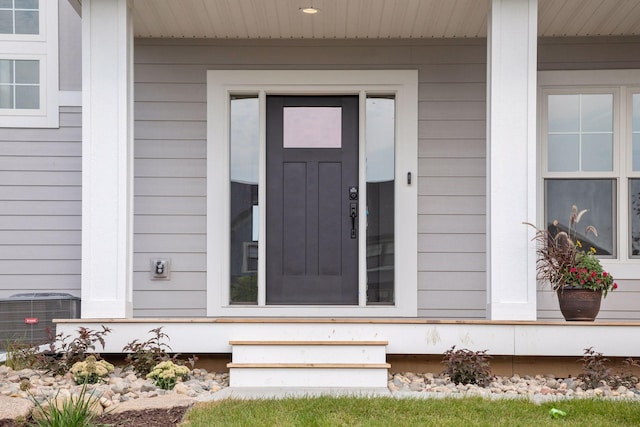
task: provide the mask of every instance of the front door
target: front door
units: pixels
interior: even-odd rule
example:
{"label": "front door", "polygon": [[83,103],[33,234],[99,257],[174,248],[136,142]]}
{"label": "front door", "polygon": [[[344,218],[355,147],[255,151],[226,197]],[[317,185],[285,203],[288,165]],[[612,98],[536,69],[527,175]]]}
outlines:
{"label": "front door", "polygon": [[358,305],[358,171],[358,96],[267,96],[266,189],[267,206],[266,219],[266,304]]}

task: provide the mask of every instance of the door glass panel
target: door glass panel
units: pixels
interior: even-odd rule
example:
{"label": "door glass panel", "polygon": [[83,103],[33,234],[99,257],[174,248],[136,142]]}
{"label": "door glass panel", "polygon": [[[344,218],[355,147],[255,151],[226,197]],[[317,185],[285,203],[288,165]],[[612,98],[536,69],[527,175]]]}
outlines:
{"label": "door glass panel", "polygon": [[367,304],[394,304],[394,271],[395,267],[394,250],[395,244],[394,221],[395,148],[395,99],[391,97],[368,97],[366,101],[366,155],[367,207],[366,211],[367,231],[366,241],[367,283]]}
{"label": "door glass panel", "polygon": [[342,108],[338,107],[285,107],[283,110],[283,148],[342,148]]}
{"label": "door glass panel", "polygon": [[[550,230],[553,226],[559,231],[567,231],[573,205],[577,206],[578,210],[588,210],[578,225],[576,230],[578,238],[587,249],[591,247],[596,248],[596,255],[609,257],[615,256],[616,214],[615,208],[616,204],[616,181],[612,179],[546,179],[545,184],[545,223]],[[597,229],[598,237],[586,232],[586,227],[592,225]],[[554,220],[558,220],[558,226],[553,225]]]}
{"label": "door glass panel", "polygon": [[231,114],[230,121],[230,210],[230,304],[257,304],[258,246],[257,236],[258,232],[257,227],[258,221],[254,216],[258,214],[259,146],[260,142],[259,115],[259,102],[256,96],[249,97],[232,97],[230,109]]}

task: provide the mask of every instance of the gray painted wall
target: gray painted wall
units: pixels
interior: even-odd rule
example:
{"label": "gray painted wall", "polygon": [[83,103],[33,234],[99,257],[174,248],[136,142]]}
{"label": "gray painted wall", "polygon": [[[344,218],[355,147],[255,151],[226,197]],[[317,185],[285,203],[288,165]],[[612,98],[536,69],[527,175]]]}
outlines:
{"label": "gray painted wall", "polygon": [[0,298],[26,292],[63,292],[80,296],[81,203],[81,112],[79,107],[62,107],[60,114],[60,129],[0,129]]}
{"label": "gray painted wall", "polygon": [[[136,40],[135,105],[135,173],[134,316],[201,316],[205,315],[206,261],[206,107],[205,78],[207,69],[266,68],[362,69],[409,68],[419,69],[419,316],[433,318],[485,318],[485,115],[486,57],[484,40],[283,41],[140,40]],[[80,251],[81,116],[79,108],[62,107],[60,129],[0,129],[0,298],[19,292],[54,291],[79,295]],[[539,54],[541,69],[640,68],[640,38],[609,38],[571,39],[541,40]],[[601,319],[640,319],[636,306],[640,292],[640,280],[620,281],[621,289],[604,300]],[[148,274],[149,258],[167,257],[172,259],[172,275],[169,281],[151,281]],[[539,318],[559,318],[556,302],[548,291],[539,295]],[[69,83],[63,90],[79,89]]]}
{"label": "gray painted wall", "polygon": [[[431,318],[485,318],[485,270],[485,144],[486,50],[484,40],[284,41],[221,41],[140,39],[136,45],[136,213],[134,308],[137,316],[175,315],[200,315],[204,314],[205,272],[206,112],[205,99],[206,69],[306,69],[358,69],[417,68],[419,72],[419,295],[419,316]],[[539,56],[541,69],[639,68],[637,54],[640,38],[541,39]],[[621,291],[604,301],[602,318],[639,318]],[[170,282],[150,281],[147,273],[148,259],[157,255],[172,257],[174,276]],[[539,314],[541,318],[558,318],[557,304],[548,293],[541,293]],[[624,282],[626,292],[638,292],[640,283]]]}
{"label": "gray painted wall", "polygon": [[[205,311],[206,120],[205,87],[207,69],[277,68],[354,69],[417,68],[419,72],[419,297],[420,317],[485,317],[485,311],[485,47],[485,40],[391,41],[186,41],[138,39],[135,48],[136,73],[135,248],[135,271],[134,308],[136,316],[185,315],[203,315]],[[151,281],[148,274],[149,259],[158,256],[172,257],[173,275],[171,281]]]}
{"label": "gray painted wall", "polygon": [[60,90],[69,91],[77,91],[81,90],[82,84],[81,52],[82,48],[81,43],[81,19],[77,12],[73,9],[68,0],[59,0],[59,6],[59,78]]}

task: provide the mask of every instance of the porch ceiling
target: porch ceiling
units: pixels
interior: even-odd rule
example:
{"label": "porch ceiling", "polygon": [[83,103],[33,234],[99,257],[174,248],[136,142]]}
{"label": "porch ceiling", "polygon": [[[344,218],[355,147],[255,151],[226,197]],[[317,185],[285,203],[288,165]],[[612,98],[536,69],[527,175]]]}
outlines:
{"label": "porch ceiling", "polygon": [[[490,0],[133,0],[135,37],[217,38],[230,39],[287,39],[294,38],[327,39],[358,38],[363,39],[396,38],[460,38],[486,37],[487,16]],[[640,2],[625,0],[539,0],[539,34],[544,37],[561,36],[634,35],[640,34]],[[312,5],[321,11],[314,15],[304,15],[299,8]]]}

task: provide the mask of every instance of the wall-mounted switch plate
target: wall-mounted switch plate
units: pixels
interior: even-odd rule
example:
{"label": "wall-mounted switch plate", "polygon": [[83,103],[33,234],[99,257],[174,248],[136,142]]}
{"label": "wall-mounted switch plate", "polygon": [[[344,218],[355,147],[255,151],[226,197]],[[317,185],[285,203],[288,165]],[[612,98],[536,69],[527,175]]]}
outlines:
{"label": "wall-mounted switch plate", "polygon": [[152,279],[161,279],[168,280],[170,271],[170,259],[163,259],[158,258],[154,259],[151,259],[151,265],[150,270]]}

